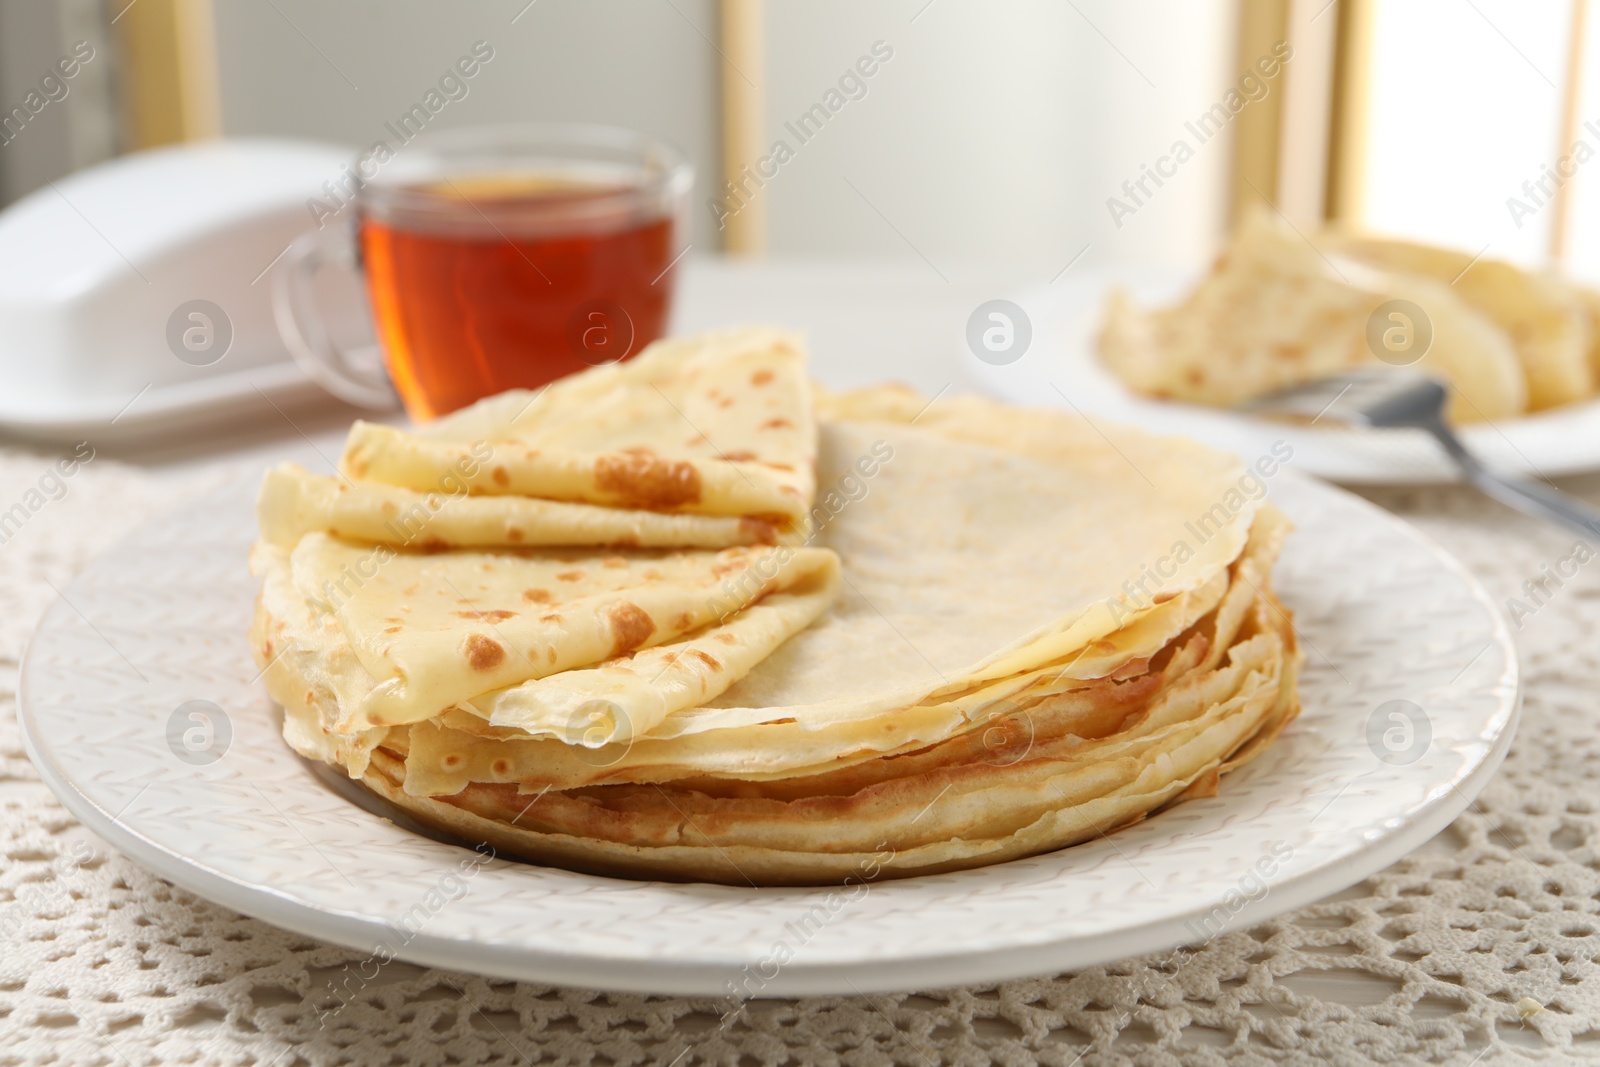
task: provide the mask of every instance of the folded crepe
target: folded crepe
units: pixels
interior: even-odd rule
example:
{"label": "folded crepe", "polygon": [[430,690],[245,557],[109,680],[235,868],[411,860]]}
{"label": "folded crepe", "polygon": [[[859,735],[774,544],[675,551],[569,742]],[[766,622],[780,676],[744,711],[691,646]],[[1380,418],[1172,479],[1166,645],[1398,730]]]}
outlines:
{"label": "folded crepe", "polygon": [[258,520],[263,541],[290,548],[308,533],[322,533],[357,541],[431,550],[480,547],[598,546],[660,548],[704,547],[716,548],[777,542],[778,527],[761,518],[667,513],[513,496],[473,496],[462,483],[452,482],[440,490],[425,492],[345,477],[312,474],[295,464],[283,464],[266,472],[258,502]]}
{"label": "folded crepe", "polygon": [[[739,665],[747,666],[821,613],[835,594],[838,559],[827,549],[772,547],[662,553],[637,551],[606,555],[583,549],[453,551],[446,553],[404,553],[312,533],[291,549],[261,543],[252,554],[252,568],[265,579],[261,608],[280,623],[269,657],[284,650],[360,667],[323,674],[332,701],[323,724],[336,735],[421,721],[470,700],[498,709],[496,692],[584,668],[596,692],[617,689],[619,659],[690,636],[740,652],[718,659],[705,650],[683,652],[699,668],[698,683],[729,685]],[[601,709],[571,695],[576,682],[569,673],[561,686],[547,684],[538,693],[567,692],[553,703],[525,693],[523,717],[563,730],[573,715]],[[661,662],[652,677],[662,685],[685,684],[686,663]],[[303,626],[302,603],[337,625]],[[640,703],[626,711],[635,723],[648,721],[655,713]]]}
{"label": "folded crepe", "polygon": [[1369,318],[1385,302],[1403,299],[1421,306],[1432,324],[1432,343],[1416,367],[1438,375],[1452,386],[1448,415],[1460,422],[1515,416],[1528,408],[1531,382],[1538,378],[1537,402],[1567,395],[1568,367],[1528,377],[1511,336],[1446,278],[1394,269],[1397,258],[1343,256],[1337,246],[1323,249],[1263,213],[1247,216],[1210,272],[1184,299],[1172,307],[1146,312],[1120,290],[1109,300],[1098,343],[1101,360],[1131,389],[1154,396],[1221,406],[1233,405],[1273,391],[1366,365],[1382,365],[1367,340]]}
{"label": "folded crepe", "polygon": [[[1197,446],[968,398],[936,403],[891,389],[824,398],[815,506],[789,518],[809,535],[807,546],[743,547],[710,554],[779,580],[731,614],[692,610],[709,589],[696,553],[621,552],[615,580],[574,589],[559,614],[585,623],[552,630],[510,595],[527,582],[551,590],[547,550],[401,555],[335,605],[326,585],[360,569],[360,548],[314,533],[293,550],[260,548],[257,565],[268,577],[252,640],[297,750],[334,763],[426,822],[531,858],[605,873],[798,885],[953,869],[1046,850],[1114,829],[1174,800],[1214,790],[1217,776],[1255,754],[1294,714],[1295,643],[1287,614],[1270,594],[1269,570],[1287,526],[1237,460]],[[638,604],[653,626],[646,641],[622,644],[606,613],[619,602]],[[481,673],[470,662],[488,641],[507,652]],[[659,606],[639,590],[653,567],[667,592]],[[515,677],[512,652],[524,652],[531,670]],[[305,607],[314,592],[332,611]]]}
{"label": "folded crepe", "polygon": [[[529,736],[593,746],[628,740],[675,712],[716,697],[829,606],[838,589],[838,560],[827,550],[778,543],[780,533],[793,535],[814,491],[815,422],[799,338],[767,328],[717,332],[654,345],[631,364],[601,368],[564,380],[544,394],[503,394],[413,434],[357,423],[339,477],[318,476],[290,464],[267,472],[257,506],[262,534],[251,564],[264,581],[253,632],[270,687],[290,709],[285,734],[299,751],[359,771],[386,729],[468,709]],[[646,484],[663,476],[671,493],[689,486],[707,489],[698,502],[669,502]],[[575,463],[588,466],[589,486],[564,499]],[[607,479],[619,465],[644,480],[618,490]]]}
{"label": "folded crepe", "polygon": [[1580,400],[1594,393],[1597,378],[1591,364],[1592,333],[1587,309],[1577,288],[1548,273],[1527,271],[1505,262],[1473,256],[1467,253],[1396,240],[1336,234],[1319,235],[1318,244],[1331,252],[1385,270],[1428,278],[1447,285],[1469,305],[1489,318],[1511,341],[1525,376],[1529,410],[1538,410]]}
{"label": "folded crepe", "polygon": [[1280,514],[1269,509],[1255,522],[1252,549],[1218,576],[1220,582],[1190,609],[1168,616],[1163,631],[1108,638],[1053,661],[991,682],[979,680],[931,693],[915,706],[818,722],[811,708],[784,708],[746,721],[707,709],[673,718],[666,727],[629,745],[615,745],[597,752],[576,752],[558,744],[491,729],[469,715],[451,714],[411,731],[404,787],[415,795],[455,794],[473,782],[517,785],[523,793],[621,783],[650,784],[684,779],[776,783],[891,757],[981,730],[1013,708],[1070,693],[1082,695],[1141,677],[1172,643],[1208,620],[1212,626],[1211,647],[1217,655],[1260,599],[1286,527]]}
{"label": "folded crepe", "polygon": [[1226,646],[1211,650],[1211,630],[1197,629],[1165,659],[1159,671],[1041,699],[935,744],[847,768],[767,783],[690,777],[668,783],[529,792],[511,784],[472,783],[450,796],[418,796],[406,789],[410,752],[430,727],[393,735],[377,748],[363,778],[369,788],[435,826],[513,854],[602,874],[718,881],[738,885],[829,884],[957,870],[1048,851],[1113,832],[1175,801],[1216,794],[1219,778],[1258,755],[1297,712],[1294,677],[1299,659],[1287,613],[1269,597],[1256,601]]}
{"label": "folded crepe", "polygon": [[802,343],[796,335],[772,329],[744,328],[656,342],[631,361],[591,369],[535,392],[514,390],[453,413],[416,432],[359,421],[351,429],[340,465],[346,477],[430,493],[459,481],[471,495],[524,497],[666,513],[758,519],[792,526],[804,517],[815,490],[816,426]]}

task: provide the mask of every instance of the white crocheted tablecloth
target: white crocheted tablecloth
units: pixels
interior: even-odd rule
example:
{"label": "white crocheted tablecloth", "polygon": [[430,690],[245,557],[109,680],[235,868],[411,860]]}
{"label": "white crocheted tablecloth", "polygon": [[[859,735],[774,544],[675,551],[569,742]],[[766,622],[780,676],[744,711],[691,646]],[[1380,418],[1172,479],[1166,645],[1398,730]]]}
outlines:
{"label": "white crocheted tablecloth", "polygon": [[[1337,897],[1248,931],[1226,932],[1195,952],[1142,957],[1076,974],[917,994],[752,1002],[732,1025],[718,1029],[722,1003],[527,985],[394,963],[323,1028],[314,1007],[329,978],[361,955],[285,932],[178,891],[88,834],[53,800],[23,753],[13,713],[18,660],[37,617],[89,558],[147,516],[220,478],[220,470],[153,471],[101,457],[81,468],[0,547],[0,1019],[0,1064],[674,1064],[1098,1064],[1600,1062],[1600,563],[1583,570],[1517,630],[1527,691],[1521,731],[1501,772],[1467,814],[1416,854]],[[1455,487],[1371,493],[1453,550],[1502,601],[1568,553],[1575,540]],[[0,448],[0,512],[37,485],[53,456]],[[1567,482],[1569,488],[1600,501],[1600,476]]]}

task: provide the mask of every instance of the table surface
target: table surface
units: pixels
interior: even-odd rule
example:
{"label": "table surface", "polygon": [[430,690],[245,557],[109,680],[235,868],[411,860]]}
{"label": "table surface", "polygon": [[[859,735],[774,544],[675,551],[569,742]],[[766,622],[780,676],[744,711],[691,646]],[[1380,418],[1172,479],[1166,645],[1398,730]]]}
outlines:
{"label": "table surface", "polygon": [[[356,983],[362,992],[334,1011],[341,982],[363,964],[361,954],[287,933],[192,897],[139,868],[77,825],[42,786],[23,752],[10,706],[0,722],[0,1064],[518,1064],[762,1064],[1121,1063],[1600,1062],[1600,661],[1600,566],[1587,566],[1535,602],[1523,586],[1572,553],[1574,539],[1456,487],[1370,491],[1368,497],[1420,526],[1463,560],[1500,602],[1516,596],[1531,609],[1515,628],[1527,686],[1522,729],[1498,778],[1452,827],[1394,867],[1332,898],[1248,931],[1228,931],[1199,949],[1137,958],[1075,974],[899,995],[751,1002],[726,1026],[717,1000],[630,996],[492,980],[394,962]],[[924,264],[741,264],[689,263],[675,324],[681,331],[740,321],[774,321],[808,330],[817,375],[838,388],[894,377],[932,394],[973,388],[961,356],[966,318],[979,303],[1012,291],[1016,272],[971,270],[945,281]],[[38,615],[96,552],[171,503],[284,457],[323,467],[337,451],[350,411],[276,412],[263,404],[262,420],[220,438],[129,448],[102,447],[0,547],[0,704],[15,702],[17,663]],[[49,449],[0,443],[0,512],[37,487],[56,456]],[[1600,474],[1563,480],[1563,487],[1600,502]]]}

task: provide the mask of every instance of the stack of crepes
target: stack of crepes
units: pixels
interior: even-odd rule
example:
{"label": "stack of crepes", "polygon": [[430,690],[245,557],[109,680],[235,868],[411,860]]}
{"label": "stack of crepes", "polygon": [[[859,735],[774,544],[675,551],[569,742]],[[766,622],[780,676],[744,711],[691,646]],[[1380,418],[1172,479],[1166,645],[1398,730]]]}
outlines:
{"label": "stack of crepes", "polygon": [[1600,294],[1547,272],[1527,271],[1511,264],[1426,245],[1332,231],[1302,234],[1261,211],[1247,216],[1210,272],[1184,299],[1173,306],[1146,312],[1124,292],[1112,294],[1098,344],[1105,364],[1131,388],[1152,395],[1209,404],[1232,405],[1272,391],[1357,367],[1402,363],[1436,374],[1453,386],[1448,415],[1458,423],[1502,418],[1588,399],[1600,383]]}
{"label": "stack of crepes", "polygon": [[284,468],[267,476],[254,569],[266,578],[251,641],[296,750],[335,765],[425,823],[512,855],[595,873],[751,884],[823,884],[954,870],[1039,853],[1111,832],[1179,799],[1215,793],[1220,775],[1258,754],[1296,713],[1297,649],[1289,615],[1272,595],[1269,576],[1287,528],[1254,471],[1201,446],[1091,425],[1072,413],[1012,409],[974,398],[926,400],[895,386],[830,397],[808,386],[799,340],[772,330],[741,330],[655,345],[630,363],[584,373],[540,393],[494,397],[416,433],[356,424],[336,479]]}

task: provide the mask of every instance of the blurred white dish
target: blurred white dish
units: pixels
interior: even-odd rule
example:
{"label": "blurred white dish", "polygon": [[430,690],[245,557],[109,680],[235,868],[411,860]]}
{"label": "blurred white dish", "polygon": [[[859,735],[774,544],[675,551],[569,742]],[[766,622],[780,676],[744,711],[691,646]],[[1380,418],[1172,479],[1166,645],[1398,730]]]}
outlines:
{"label": "blurred white dish", "polygon": [[[290,242],[315,226],[307,199],[329,197],[323,183],[340,181],[351,152],[339,146],[277,139],[234,139],[177,146],[120,157],[45,186],[0,212],[0,431],[44,440],[103,440],[166,434],[204,422],[281,419],[283,410],[328,399],[293,363],[272,318],[270,272]],[[324,287],[328,317],[342,337],[370,334],[363,296],[353,282],[330,275]]]}
{"label": "blurred white dish", "polygon": [[[1182,402],[1156,400],[1133,393],[1101,365],[1094,346],[1106,298],[1115,285],[1125,286],[1143,305],[1164,305],[1179,299],[1194,282],[1193,272],[1086,269],[1063,276],[1058,282],[1022,290],[1008,297],[1029,316],[1033,336],[1023,356],[1010,364],[987,364],[965,351],[965,362],[977,386],[1009,402],[1074,408],[1088,417],[1119,422],[1159,433],[1193,438],[1253,459],[1272,453],[1274,443],[1285,442],[1293,449],[1292,468],[1347,484],[1401,484],[1457,481],[1458,473],[1432,440],[1417,430],[1364,431],[1333,426],[1297,426]],[[1465,425],[1458,430],[1469,449],[1497,470],[1546,477],[1600,469],[1600,398],[1515,419]]]}

